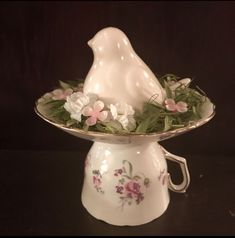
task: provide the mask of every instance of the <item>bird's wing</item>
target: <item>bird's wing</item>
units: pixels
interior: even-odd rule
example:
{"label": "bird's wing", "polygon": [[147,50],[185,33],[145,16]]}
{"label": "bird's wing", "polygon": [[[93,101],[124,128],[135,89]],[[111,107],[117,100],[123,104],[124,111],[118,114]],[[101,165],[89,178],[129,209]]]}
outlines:
{"label": "bird's wing", "polygon": [[157,102],[162,103],[162,102],[164,98],[164,91],[157,79],[151,71],[148,71],[141,67],[135,67],[130,70],[130,71],[127,76],[128,76],[128,79],[126,80],[127,84],[127,88],[129,88],[129,91],[132,97],[139,98],[139,100],[143,101],[147,101],[153,97],[154,97]]}

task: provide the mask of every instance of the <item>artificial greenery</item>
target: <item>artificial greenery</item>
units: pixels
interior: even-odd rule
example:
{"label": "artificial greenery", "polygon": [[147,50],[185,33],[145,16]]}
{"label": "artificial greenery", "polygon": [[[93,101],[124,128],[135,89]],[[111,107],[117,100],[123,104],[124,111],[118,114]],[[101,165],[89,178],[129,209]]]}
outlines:
{"label": "artificial greenery", "polygon": [[[158,103],[154,99],[154,95],[144,105],[142,113],[136,111],[134,117],[136,121],[136,129],[130,133],[144,133],[163,132],[187,126],[190,122],[195,121],[201,118],[200,109],[206,98],[205,93],[198,88],[196,89],[191,88],[187,85],[179,83],[179,85],[174,90],[170,89],[172,84],[178,82],[180,78],[172,74],[168,74],[159,78],[159,81],[165,90],[167,98],[173,99],[176,103],[182,101],[187,103],[187,110],[185,113],[168,111],[164,104],[162,105]],[[129,132],[124,130],[118,121],[100,122],[93,126],[88,127],[85,123],[85,117],[82,115],[82,121],[80,122],[70,118],[70,114],[64,107],[65,99],[59,100],[48,99],[44,104],[48,106],[49,112],[49,116],[55,119],[68,127],[108,133],[120,133],[120,134]],[[60,88],[65,89],[71,88],[75,92],[83,87],[76,81],[64,82],[60,81]]]}
{"label": "artificial greenery", "polygon": [[[169,77],[169,75],[163,76],[160,81],[164,82],[164,87],[166,92],[166,97],[174,99],[176,103],[180,101],[187,103],[188,107],[188,111],[183,113],[177,112],[169,112],[164,106],[159,104],[153,100],[151,100],[144,105],[143,113],[137,115],[137,123],[138,125],[136,129],[136,133],[148,133],[161,131],[165,131],[186,126],[189,122],[195,121],[201,118],[200,111],[201,106],[205,102],[206,98],[204,92],[194,89],[190,88],[189,85],[184,86],[186,85],[180,84],[173,92],[170,88],[170,84],[177,81],[180,78],[171,74]],[[164,81],[162,79],[166,79]]]}

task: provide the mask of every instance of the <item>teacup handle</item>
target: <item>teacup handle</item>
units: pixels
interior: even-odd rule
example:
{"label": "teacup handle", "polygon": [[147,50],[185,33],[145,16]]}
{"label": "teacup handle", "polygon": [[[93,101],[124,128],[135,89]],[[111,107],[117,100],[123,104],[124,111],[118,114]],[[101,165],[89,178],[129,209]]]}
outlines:
{"label": "teacup handle", "polygon": [[186,192],[186,190],[188,187],[190,183],[190,178],[189,171],[187,165],[186,159],[182,157],[172,154],[167,151],[162,147],[163,153],[164,151],[165,158],[174,162],[176,162],[180,165],[183,177],[183,181],[182,183],[177,185],[173,183],[171,179],[171,176],[168,172],[168,183],[169,189],[175,192],[182,193]]}

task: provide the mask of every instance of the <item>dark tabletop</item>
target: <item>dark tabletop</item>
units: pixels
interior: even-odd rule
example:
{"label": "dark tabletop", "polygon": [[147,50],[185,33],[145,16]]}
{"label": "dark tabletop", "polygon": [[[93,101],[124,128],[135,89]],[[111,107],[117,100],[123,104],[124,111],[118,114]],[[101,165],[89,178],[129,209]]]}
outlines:
{"label": "dark tabletop", "polygon": [[0,235],[204,235],[235,235],[235,179],[234,172],[235,158],[227,156],[191,156],[187,159],[191,176],[191,183],[187,193],[183,194],[170,193],[171,199],[170,204],[166,212],[159,218],[147,224],[133,227],[120,227],[109,225],[90,216],[81,204],[81,193],[83,181],[83,165],[86,153],[71,151],[0,151]]}

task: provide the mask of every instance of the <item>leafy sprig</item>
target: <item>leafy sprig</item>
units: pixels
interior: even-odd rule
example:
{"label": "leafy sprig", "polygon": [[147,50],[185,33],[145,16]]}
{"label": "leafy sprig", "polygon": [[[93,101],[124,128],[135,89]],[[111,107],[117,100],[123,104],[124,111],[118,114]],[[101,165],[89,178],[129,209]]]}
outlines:
{"label": "leafy sprig", "polygon": [[182,101],[188,104],[188,109],[185,113],[174,112],[170,112],[162,105],[160,105],[156,102],[151,100],[144,105],[143,113],[137,115],[137,121],[138,125],[136,131],[138,133],[146,133],[166,131],[177,128],[183,127],[190,123],[190,122],[195,121],[201,118],[200,111],[201,106],[205,102],[206,98],[205,94],[202,90],[198,91],[189,87],[189,85],[180,84],[176,89],[172,90],[170,86],[180,78],[172,74],[161,77],[159,81],[163,82],[167,98],[175,99],[174,100],[176,103]]}
{"label": "leafy sprig", "polygon": [[[173,91],[171,86],[181,78],[173,74],[167,74],[158,79],[165,90],[166,98],[172,99],[176,102],[185,102],[187,105],[187,111],[183,113],[167,110],[166,105],[159,104],[155,99],[154,95],[144,104],[142,113],[136,112],[134,116],[136,121],[136,129],[131,133],[144,133],[163,132],[187,126],[190,122],[195,121],[201,118],[200,109],[206,98],[205,93],[199,88],[194,89],[189,87],[189,84],[185,85],[180,83]],[[64,107],[66,100],[59,100],[47,99],[45,104],[48,108],[49,114],[47,115],[53,118],[69,127],[77,128],[85,130],[89,130],[107,133],[117,133],[121,134],[126,132],[118,121],[114,121],[98,123],[96,125],[88,127],[85,123],[86,118],[82,115],[81,123],[71,118],[69,112]],[[59,81],[60,85],[60,88],[65,90],[71,88],[75,92],[81,90],[83,85],[77,81],[71,81],[65,82]]]}

